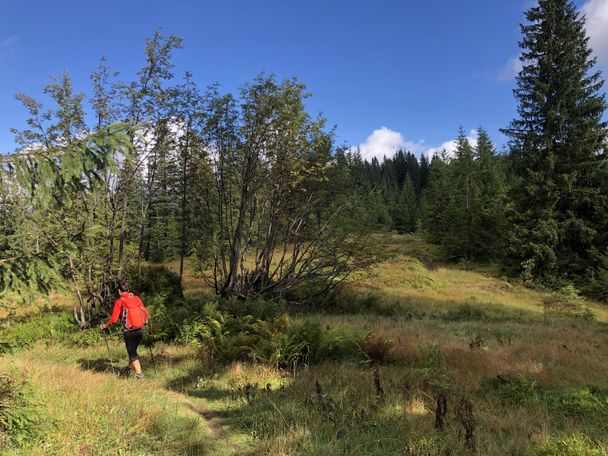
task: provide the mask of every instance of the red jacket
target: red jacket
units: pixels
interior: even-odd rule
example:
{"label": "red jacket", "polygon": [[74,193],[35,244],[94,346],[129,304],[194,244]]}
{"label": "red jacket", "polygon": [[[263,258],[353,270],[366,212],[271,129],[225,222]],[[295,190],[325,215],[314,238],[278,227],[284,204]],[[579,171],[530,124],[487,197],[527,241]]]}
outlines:
{"label": "red jacket", "polygon": [[[140,298],[132,293],[123,293],[115,302],[111,316],[107,323],[108,325],[112,325],[116,323],[119,319],[123,313],[123,310],[126,309],[126,300],[137,300],[138,304],[142,306],[145,312],[147,319],[147,311],[141,302]],[[127,326],[126,321],[122,321],[126,328]]]}

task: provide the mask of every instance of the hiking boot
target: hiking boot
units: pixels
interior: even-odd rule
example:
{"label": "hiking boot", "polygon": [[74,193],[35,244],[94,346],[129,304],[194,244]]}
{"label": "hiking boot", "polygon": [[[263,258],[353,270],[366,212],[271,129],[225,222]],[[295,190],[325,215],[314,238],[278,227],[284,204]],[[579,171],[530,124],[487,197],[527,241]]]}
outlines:
{"label": "hiking boot", "polygon": [[137,380],[143,380],[144,378],[144,373],[142,372],[138,374],[136,372],[135,376]]}

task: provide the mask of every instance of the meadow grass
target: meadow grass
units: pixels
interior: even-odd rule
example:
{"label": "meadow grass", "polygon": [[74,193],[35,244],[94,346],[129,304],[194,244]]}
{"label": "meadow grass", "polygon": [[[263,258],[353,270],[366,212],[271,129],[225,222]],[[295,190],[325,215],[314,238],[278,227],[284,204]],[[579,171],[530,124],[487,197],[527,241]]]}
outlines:
{"label": "meadow grass", "polygon": [[[146,378],[143,383],[113,375],[105,347],[100,341],[77,345],[69,338],[44,338],[0,357],[0,371],[16,367],[30,378],[43,419],[34,440],[2,450],[7,454],[222,454],[246,455],[465,455],[464,428],[456,413],[462,397],[471,402],[474,418],[474,441],[479,455],[608,455],[608,312],[601,304],[584,300],[580,304],[592,311],[593,318],[546,314],[543,303],[554,295],[549,291],[531,290],[501,276],[492,265],[445,265],[439,252],[416,236],[376,235],[379,261],[371,270],[358,272],[335,301],[339,308],[290,309],[292,323],[315,320],[330,335],[338,328],[370,336],[361,340],[360,350],[370,356],[292,366],[287,369],[253,361],[224,363],[208,358],[196,345],[155,345],[153,363],[147,350],[141,349]],[[115,335],[109,340],[113,363],[125,366],[123,342]],[[437,400],[440,393],[448,400],[443,431],[435,430]],[[185,292],[191,297],[205,289],[188,269]],[[23,318],[35,313],[35,306]]]}
{"label": "meadow grass", "polygon": [[[114,337],[109,342],[113,362],[116,370],[112,370],[105,347],[74,348],[68,349],[64,346],[41,343],[18,353],[0,358],[0,370],[16,368],[28,374],[36,390],[35,401],[42,413],[42,425],[36,438],[17,448],[6,450],[6,454],[33,454],[48,455],[157,454],[164,455],[235,454],[233,450],[247,444],[246,437],[223,435],[220,442],[215,430],[203,416],[207,409],[205,404],[166,388],[165,383],[171,375],[179,375],[180,369],[193,368],[194,356],[190,350],[171,350],[171,357],[159,353],[155,360],[156,371],[149,356],[142,356],[142,362],[147,368],[145,381],[119,377],[116,373],[126,365],[121,341]],[[175,364],[175,359],[184,360]]]}
{"label": "meadow grass", "polygon": [[[375,292],[387,299],[395,301],[406,307],[414,308],[425,314],[432,314],[449,310],[456,305],[466,302],[477,303],[487,311],[498,310],[520,311],[535,316],[543,316],[543,300],[552,293],[545,290],[533,290],[500,275],[496,267],[492,265],[454,265],[443,262],[437,249],[424,243],[418,235],[376,235],[375,242],[383,260],[364,273],[359,274],[356,281],[349,282],[349,286],[355,294]],[[608,307],[599,303],[584,299],[584,304],[593,312],[596,319],[608,323]]]}

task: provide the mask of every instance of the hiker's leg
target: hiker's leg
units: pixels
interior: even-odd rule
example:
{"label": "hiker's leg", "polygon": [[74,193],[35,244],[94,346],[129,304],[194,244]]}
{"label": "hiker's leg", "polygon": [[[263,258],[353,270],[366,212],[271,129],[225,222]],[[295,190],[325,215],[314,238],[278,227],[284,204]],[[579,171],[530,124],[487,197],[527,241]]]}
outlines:
{"label": "hiker's leg", "polygon": [[139,329],[136,333],[134,340],[134,348],[135,358],[132,363],[135,370],[136,374],[140,375],[142,372],[141,364],[139,360],[139,358],[137,354],[137,348],[143,337],[143,329]]}
{"label": "hiker's leg", "polygon": [[[124,335],[126,348],[128,354],[129,362],[128,367],[135,369],[136,373],[138,372],[138,368],[135,365],[135,361],[139,364],[137,352],[137,338],[135,333],[130,331],[125,331]],[[139,372],[141,369],[139,366]]]}
{"label": "hiker's leg", "polygon": [[140,330],[129,332],[126,337],[127,343],[127,350],[129,355],[130,365],[135,371],[138,376],[142,373],[141,364],[137,353],[137,349],[139,344],[143,337],[143,330]]}
{"label": "hiker's leg", "polygon": [[139,360],[140,359],[138,359],[131,362],[132,367],[135,369],[136,374],[140,374],[142,373],[141,364]]}

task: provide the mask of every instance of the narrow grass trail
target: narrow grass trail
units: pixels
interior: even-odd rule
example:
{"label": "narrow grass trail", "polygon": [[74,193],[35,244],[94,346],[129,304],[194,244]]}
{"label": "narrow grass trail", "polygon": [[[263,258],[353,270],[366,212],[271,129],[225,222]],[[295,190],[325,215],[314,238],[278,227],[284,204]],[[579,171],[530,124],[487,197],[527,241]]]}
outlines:
{"label": "narrow grass trail", "polygon": [[0,369],[18,369],[28,376],[36,391],[35,401],[39,404],[45,426],[38,438],[20,450],[18,454],[47,455],[97,455],[106,454],[145,455],[152,454],[219,455],[223,456],[249,454],[251,447],[249,437],[230,428],[219,415],[211,409],[207,400],[188,394],[187,390],[170,385],[191,366],[184,352],[156,357],[154,369],[149,356],[140,356],[147,373],[144,381],[118,376],[119,369],[125,366],[122,343],[114,337],[109,343],[116,370],[113,374],[105,347],[70,348],[40,343],[18,354],[0,357]]}

